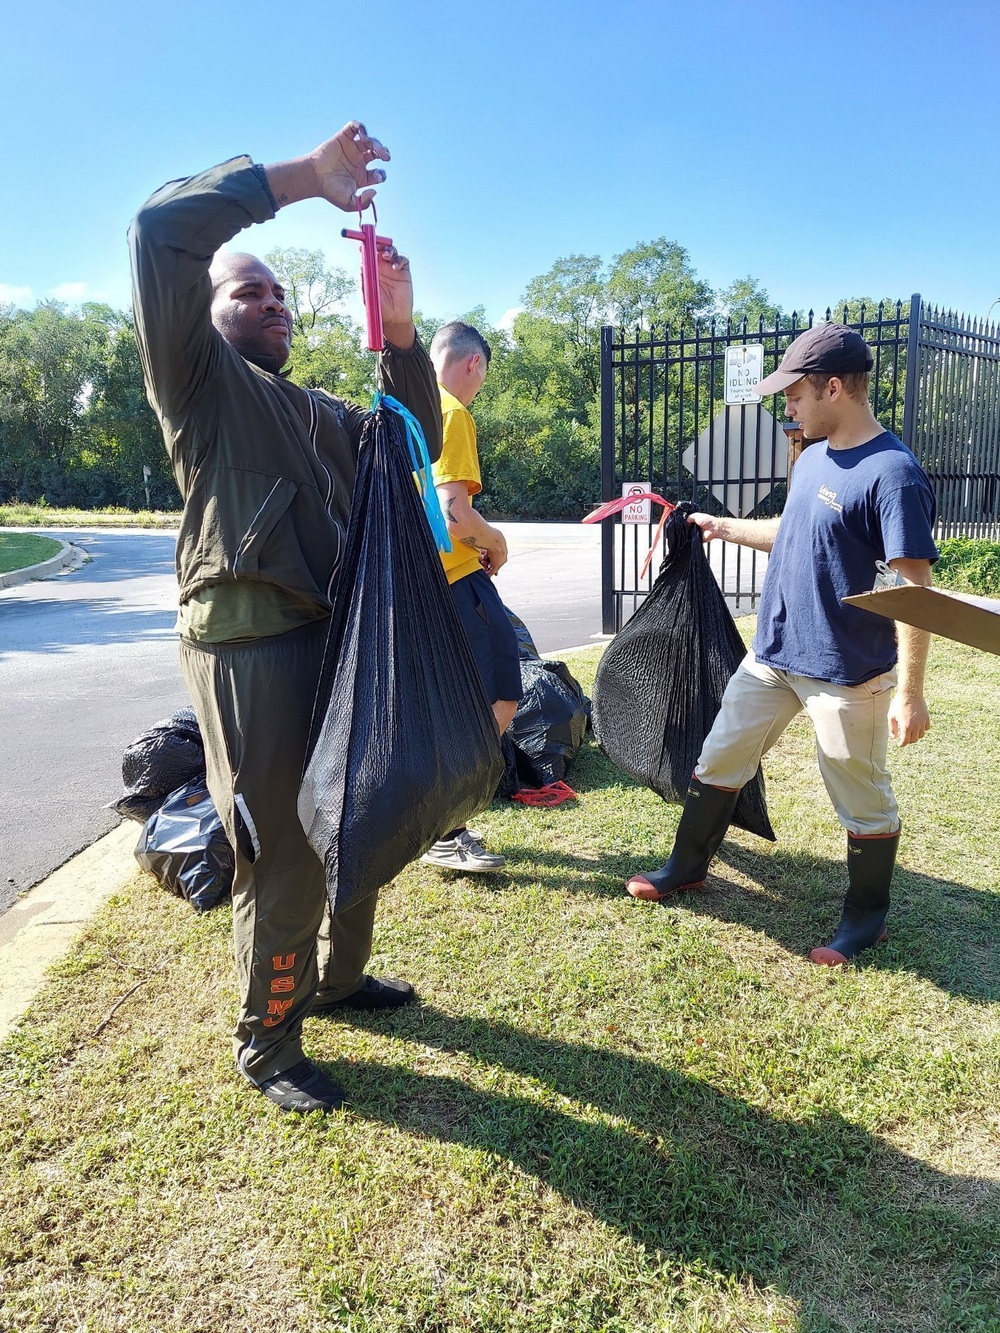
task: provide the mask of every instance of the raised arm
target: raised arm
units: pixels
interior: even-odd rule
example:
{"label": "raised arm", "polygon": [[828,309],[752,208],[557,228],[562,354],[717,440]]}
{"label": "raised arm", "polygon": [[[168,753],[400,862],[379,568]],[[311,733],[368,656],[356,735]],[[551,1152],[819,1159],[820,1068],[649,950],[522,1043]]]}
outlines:
{"label": "raised arm", "polygon": [[181,181],[170,182],[154,194],[138,213],[129,230],[136,330],[149,396],[155,408],[166,417],[181,414],[209,376],[222,351],[222,341],[211,323],[212,286],[208,271],[215,253],[244,227],[273,218],[275,210],[263,168],[254,166],[249,157],[240,157]]}
{"label": "raised arm", "polygon": [[[212,290],[209,269],[215,253],[245,227],[272,218],[279,207],[317,196],[346,211],[369,204],[375,186],[384,180],[384,170],[369,164],[390,159],[388,151],[354,120],[306,156],[263,167],[244,156],[163,187],[141,208],[129,231],[136,327],[149,393],[156,409],[168,417],[181,413],[210,376],[215,358],[222,354],[221,341],[211,323]],[[408,347],[407,320],[397,318],[391,331]],[[409,271],[397,269],[396,284],[409,288]],[[394,254],[386,261],[390,269],[398,258]]]}

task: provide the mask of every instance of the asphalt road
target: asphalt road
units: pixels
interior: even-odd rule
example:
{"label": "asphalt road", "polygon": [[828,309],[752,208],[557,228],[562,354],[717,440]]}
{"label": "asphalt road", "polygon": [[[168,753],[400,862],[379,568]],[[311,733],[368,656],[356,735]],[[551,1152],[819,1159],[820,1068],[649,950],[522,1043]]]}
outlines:
{"label": "asphalt road", "polygon": [[82,547],[93,559],[79,570],[0,591],[0,912],[19,894],[118,823],[119,816],[101,807],[121,794],[121,753],[135,734],[185,703],[173,629],[176,599],[172,533],[64,532],[52,533]]}
{"label": "asphalt road", "polygon": [[[103,807],[121,793],[121,752],[140,731],[188,702],[178,666],[174,621],[176,604],[173,534],[161,532],[62,531],[51,533],[82,547],[92,559],[82,569],[0,591],[0,913],[22,892],[116,825],[119,817]],[[600,535],[598,529],[574,524],[502,524],[511,557],[498,576],[498,589],[506,604],[524,620],[543,654],[586,643],[600,631]]]}

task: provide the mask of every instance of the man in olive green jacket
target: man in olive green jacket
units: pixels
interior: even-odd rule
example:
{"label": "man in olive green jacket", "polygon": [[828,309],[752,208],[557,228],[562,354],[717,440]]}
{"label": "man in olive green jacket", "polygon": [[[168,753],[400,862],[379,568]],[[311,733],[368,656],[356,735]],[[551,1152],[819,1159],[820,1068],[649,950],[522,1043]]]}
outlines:
{"label": "man in olive green jacket", "polygon": [[[292,320],[276,275],[251,254],[217,254],[243,227],[271,219],[279,208],[306,198],[323,198],[344,211],[367,207],[390,154],[353,121],[308,155],[264,167],[243,156],[162,188],[141,208],[130,230],[136,324],[149,399],[157,413],[185,505],[177,545],[182,667],[205,740],[209,789],[234,849],[233,920],[241,1008],[233,1041],[240,1071],[283,1110],[331,1110],[342,1104],[343,1091],[303,1055],[300,1030],[306,1013],[392,1007],[413,998],[408,983],[366,976],[377,894],[332,921],[327,917],[324,869],[309,846],[297,817],[296,800],[330,611],[338,592],[339,561],[349,514],[359,440],[369,412],[319,391],[302,390],[280,374],[290,354]],[[384,389],[410,407],[423,426],[432,459],[440,454],[441,412],[434,371],[414,331],[409,264],[390,247],[379,253],[381,311],[387,346],[379,361]],[[326,922],[317,967],[317,934]]]}

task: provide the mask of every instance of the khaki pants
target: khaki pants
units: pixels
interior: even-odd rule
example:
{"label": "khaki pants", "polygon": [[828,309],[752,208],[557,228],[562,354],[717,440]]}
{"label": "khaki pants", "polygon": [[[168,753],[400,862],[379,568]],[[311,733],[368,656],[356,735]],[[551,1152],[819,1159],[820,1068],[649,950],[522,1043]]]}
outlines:
{"label": "khaki pants", "polygon": [[[232,930],[241,1004],[233,1043],[239,1068],[256,1085],[302,1060],[301,1027],[319,987],[328,999],[343,998],[359,988],[370,953],[377,893],[330,921],[323,866],[309,845],[297,816],[296,803],[328,622],[323,620],[280,635],[246,642],[206,644],[181,639],[181,665],[204,739],[209,790],[235,853]],[[324,936],[317,967],[317,936],[322,927]]]}
{"label": "khaki pants", "polygon": [[888,710],[897,675],[893,670],[857,686],[840,686],[762,665],[749,653],[729,682],[718,715],[702,749],[694,776],[712,786],[737,789],[752,778],[763,755],[773,746],[795,715],[805,708],[815,729],[819,769],[841,825],[858,837],[896,833],[899,827],[898,809],[886,764],[888,740]]}

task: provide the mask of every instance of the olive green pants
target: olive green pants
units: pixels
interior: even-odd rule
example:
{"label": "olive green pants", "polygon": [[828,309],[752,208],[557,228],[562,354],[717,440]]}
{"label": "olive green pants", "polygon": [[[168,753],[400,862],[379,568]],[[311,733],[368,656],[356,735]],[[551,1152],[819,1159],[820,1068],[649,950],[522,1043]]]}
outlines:
{"label": "olive green pants", "polygon": [[181,639],[181,667],[203,735],[209,790],[235,853],[232,930],[241,1004],[233,1042],[239,1069],[256,1085],[302,1060],[301,1029],[318,989],[325,1000],[344,998],[360,987],[370,954],[377,893],[332,920],[329,913],[323,866],[307,842],[296,807],[313,704],[328,626],[326,619],[267,639],[211,644]]}

